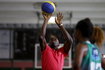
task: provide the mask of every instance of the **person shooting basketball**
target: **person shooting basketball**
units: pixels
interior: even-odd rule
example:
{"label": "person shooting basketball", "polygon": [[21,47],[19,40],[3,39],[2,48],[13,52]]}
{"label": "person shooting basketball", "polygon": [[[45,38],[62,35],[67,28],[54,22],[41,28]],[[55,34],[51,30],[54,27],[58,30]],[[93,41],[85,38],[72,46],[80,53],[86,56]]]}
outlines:
{"label": "person shooting basketball", "polygon": [[57,47],[59,46],[59,41],[57,37],[53,35],[51,36],[50,41],[48,46],[48,42],[47,44],[45,36],[46,34],[46,29],[48,22],[48,21],[52,15],[53,14],[42,14],[44,18],[44,22],[42,26],[40,37],[39,42],[40,40],[40,44],[42,55],[42,70],[62,70],[63,69],[64,61],[65,57],[67,56],[73,41],[72,38],[67,31],[63,26],[62,21],[63,17],[61,13],[59,13],[58,12],[57,17],[55,20],[56,23],[62,32],[64,36],[65,40],[64,46],[63,47],[58,49]]}

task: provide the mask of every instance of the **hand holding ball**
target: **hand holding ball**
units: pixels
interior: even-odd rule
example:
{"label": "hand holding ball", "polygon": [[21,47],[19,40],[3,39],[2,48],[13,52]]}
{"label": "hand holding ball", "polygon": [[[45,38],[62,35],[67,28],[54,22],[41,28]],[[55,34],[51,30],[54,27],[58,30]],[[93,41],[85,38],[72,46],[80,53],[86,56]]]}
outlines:
{"label": "hand holding ball", "polygon": [[51,14],[55,11],[56,7],[55,9],[55,4],[53,2],[49,1],[44,1],[44,3],[42,3],[41,10],[42,8],[42,13]]}

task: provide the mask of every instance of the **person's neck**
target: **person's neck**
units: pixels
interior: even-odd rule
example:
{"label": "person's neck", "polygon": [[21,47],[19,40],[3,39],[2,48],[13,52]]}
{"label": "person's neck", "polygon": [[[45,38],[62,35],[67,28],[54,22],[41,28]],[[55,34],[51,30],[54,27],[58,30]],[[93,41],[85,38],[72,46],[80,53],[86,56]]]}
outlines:
{"label": "person's neck", "polygon": [[49,46],[53,49],[55,50],[58,49],[54,47],[56,46]]}
{"label": "person's neck", "polygon": [[89,41],[89,39],[85,38],[81,38],[80,42]]}

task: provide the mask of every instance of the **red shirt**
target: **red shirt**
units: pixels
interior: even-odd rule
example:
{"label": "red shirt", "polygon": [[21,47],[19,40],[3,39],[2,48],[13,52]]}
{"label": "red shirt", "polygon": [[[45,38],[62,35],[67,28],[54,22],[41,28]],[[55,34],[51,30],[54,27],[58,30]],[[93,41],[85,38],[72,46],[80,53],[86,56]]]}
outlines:
{"label": "red shirt", "polygon": [[50,46],[46,45],[46,49],[43,51],[42,52],[42,70],[62,70],[63,68],[64,63],[64,59],[67,55],[68,54],[64,53],[64,47],[61,48],[57,50],[50,48]]}

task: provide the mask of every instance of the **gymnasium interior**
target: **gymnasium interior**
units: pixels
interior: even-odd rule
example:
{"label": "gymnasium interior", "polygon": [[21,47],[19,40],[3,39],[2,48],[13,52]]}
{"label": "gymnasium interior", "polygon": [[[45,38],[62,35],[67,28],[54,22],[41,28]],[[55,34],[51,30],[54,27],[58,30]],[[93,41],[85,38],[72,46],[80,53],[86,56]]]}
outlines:
{"label": "gymnasium interior", "polygon": [[[41,5],[45,0],[0,0],[0,70],[42,70],[41,67],[41,53],[39,45],[39,36],[40,32],[43,22],[43,18],[41,13],[42,13],[41,9]],[[49,0],[52,1],[56,4],[56,10],[51,18],[52,18],[49,22],[48,26],[47,27],[47,31],[46,38],[48,42],[50,40],[48,39],[50,34],[55,34],[59,38],[61,45],[64,41],[65,40],[61,37],[63,36],[55,22],[54,18],[56,17],[57,12],[62,12],[64,18],[62,22],[64,26],[71,35],[73,35],[74,28],[76,24],[78,21],[87,17],[89,17],[91,20],[94,26],[98,26],[102,28],[104,31],[105,33],[105,0]],[[69,56],[65,59],[64,66],[63,70],[72,70],[72,63],[71,59],[72,55],[71,56],[72,51],[70,51],[69,54]],[[103,47],[100,49],[101,53],[105,54],[105,41],[103,44]]]}

